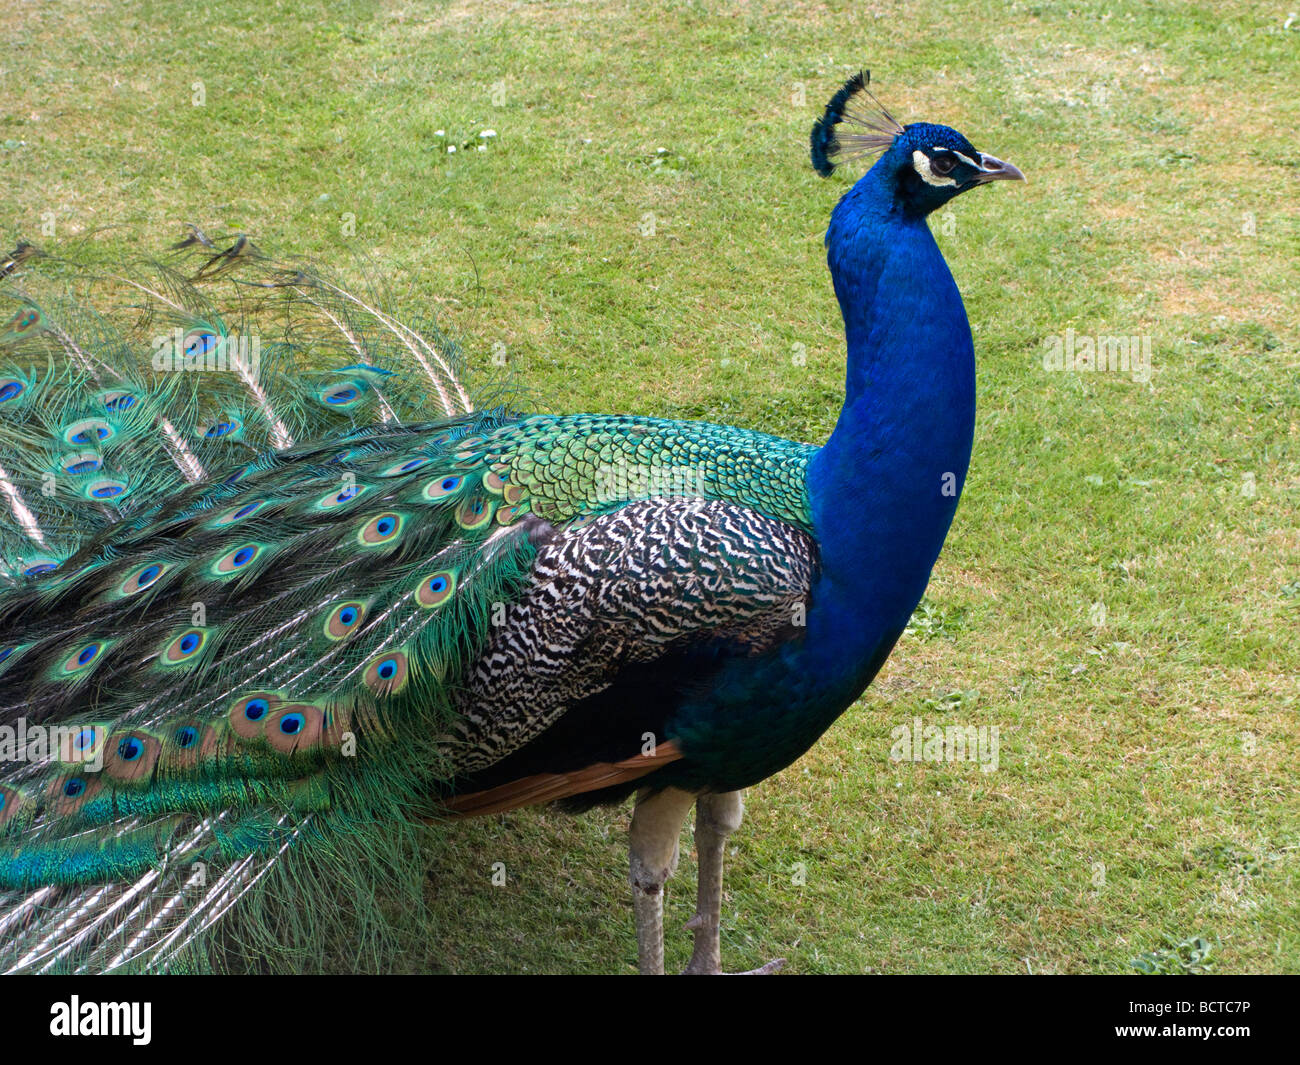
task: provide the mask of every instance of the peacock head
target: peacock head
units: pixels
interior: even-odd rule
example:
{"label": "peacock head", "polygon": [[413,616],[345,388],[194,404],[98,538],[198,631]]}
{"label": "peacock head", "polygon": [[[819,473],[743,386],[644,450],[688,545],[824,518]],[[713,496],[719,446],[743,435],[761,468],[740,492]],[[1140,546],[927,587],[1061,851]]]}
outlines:
{"label": "peacock head", "polygon": [[830,100],[822,117],[813,126],[811,137],[812,164],[820,175],[829,176],[842,162],[880,152],[884,153],[872,168],[872,176],[884,178],[896,202],[906,213],[925,216],[965,191],[996,180],[1026,180],[1018,167],[975,149],[964,135],[948,126],[926,123],[900,125],[868,90],[869,71],[854,75]]}

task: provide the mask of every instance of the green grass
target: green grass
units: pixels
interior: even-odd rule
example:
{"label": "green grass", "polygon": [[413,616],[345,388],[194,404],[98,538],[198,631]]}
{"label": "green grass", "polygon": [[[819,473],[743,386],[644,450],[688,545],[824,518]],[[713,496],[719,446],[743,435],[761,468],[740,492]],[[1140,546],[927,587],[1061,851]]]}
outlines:
{"label": "green grass", "polygon": [[[992,6],[980,3],[783,4],[403,3],[96,3],[15,4],[0,13],[7,48],[0,64],[0,234],[54,244],[89,234],[151,250],[174,238],[183,222],[243,228],[263,245],[340,262],[350,242],[372,254],[406,307],[435,312],[480,368],[503,345],[511,375],[541,407],[715,419],[809,440],[823,440],[838,414],[843,338],[820,247],[829,211],[849,179],[818,180],[806,163],[808,125],[850,70],[870,65],[880,97],[901,119],[944,121],[1029,174],[1030,184],[964,196],[934,226],[968,304],[979,357],[980,414],[971,479],[922,613],[869,694],[799,763],[749,793],[747,823],[733,839],[724,912],[724,962],[738,968],[785,955],[793,972],[1300,972],[1300,881],[1296,713],[1300,701],[1298,255],[1300,24],[1284,29],[1285,5],[1077,0]],[[534,810],[454,827],[429,852],[430,919],[410,928],[414,965],[468,971],[630,971],[636,957],[625,878],[626,809],[574,819]],[[891,728],[914,717],[1001,727],[1000,768],[889,761]],[[1044,336],[1150,335],[1153,378],[1043,371]],[[669,965],[685,964],[694,869],[687,846],[669,901]]]}

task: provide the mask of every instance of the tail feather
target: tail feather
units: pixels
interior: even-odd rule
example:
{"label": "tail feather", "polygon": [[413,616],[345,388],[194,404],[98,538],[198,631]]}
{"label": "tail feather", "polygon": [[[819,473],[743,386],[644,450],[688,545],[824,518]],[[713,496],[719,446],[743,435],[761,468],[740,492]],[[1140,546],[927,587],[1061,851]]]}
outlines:
{"label": "tail feather", "polygon": [[[182,970],[203,964],[222,918],[268,881],[280,897],[322,882],[310,855],[329,856],[333,870],[355,866],[354,852],[418,892],[418,880],[392,856],[393,829],[423,779],[439,778],[437,739],[447,725],[446,677],[460,650],[526,570],[529,542],[503,526],[515,517],[455,453],[501,423],[501,412],[474,413],[455,349],[435,330],[408,326],[394,315],[374,282],[354,290],[307,264],[272,260],[242,237],[222,246],[197,229],[162,262],[72,263],[22,246],[0,264],[0,404],[0,971]],[[32,727],[60,731],[39,756],[15,756],[14,730]],[[261,921],[262,945],[278,949],[312,914]],[[437,462],[448,473],[412,482],[405,472]],[[384,816],[384,835],[356,824]],[[436,574],[442,598],[420,584]]]}
{"label": "tail feather", "polygon": [[91,263],[64,261],[22,243],[0,266],[0,314],[8,302],[9,319],[0,329],[0,504],[12,518],[0,531],[0,571],[12,578],[63,563],[84,539],[190,484],[234,477],[258,456],[372,424],[397,424],[467,414],[474,409],[455,348],[431,325],[414,328],[394,316],[378,283],[368,279],[355,290],[306,262],[275,261],[240,235],[225,249],[193,226],[190,234],[162,261]]}
{"label": "tail feather", "polygon": [[221,823],[230,819],[229,811],[196,821],[179,839],[166,864],[152,864],[133,880],[100,883],[74,890],[49,886],[38,888],[0,918],[0,938],[6,942],[3,973],[170,971],[202,968],[206,965],[204,936],[249,892],[269,874],[308,822],[283,814],[276,820],[277,842],[269,851],[245,853],[222,867],[194,858],[207,852]]}

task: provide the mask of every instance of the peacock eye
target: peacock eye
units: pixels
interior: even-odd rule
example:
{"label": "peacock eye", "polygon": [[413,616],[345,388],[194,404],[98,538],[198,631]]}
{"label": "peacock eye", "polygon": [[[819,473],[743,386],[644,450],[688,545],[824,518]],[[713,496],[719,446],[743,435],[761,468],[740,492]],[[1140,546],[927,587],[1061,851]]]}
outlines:
{"label": "peacock eye", "polygon": [[941,154],[932,158],[931,163],[931,170],[936,174],[943,176],[951,172],[955,165],[955,160],[952,156],[945,154]]}

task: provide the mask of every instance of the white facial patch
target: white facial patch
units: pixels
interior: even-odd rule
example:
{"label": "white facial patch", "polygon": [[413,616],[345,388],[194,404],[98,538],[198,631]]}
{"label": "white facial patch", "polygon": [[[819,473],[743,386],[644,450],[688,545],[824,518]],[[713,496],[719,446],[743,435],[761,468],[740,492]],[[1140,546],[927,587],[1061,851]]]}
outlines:
{"label": "white facial patch", "polygon": [[954,178],[937,175],[932,171],[929,158],[925,153],[918,149],[913,151],[912,157],[913,167],[920,177],[929,185],[938,187],[953,186],[957,184]]}

